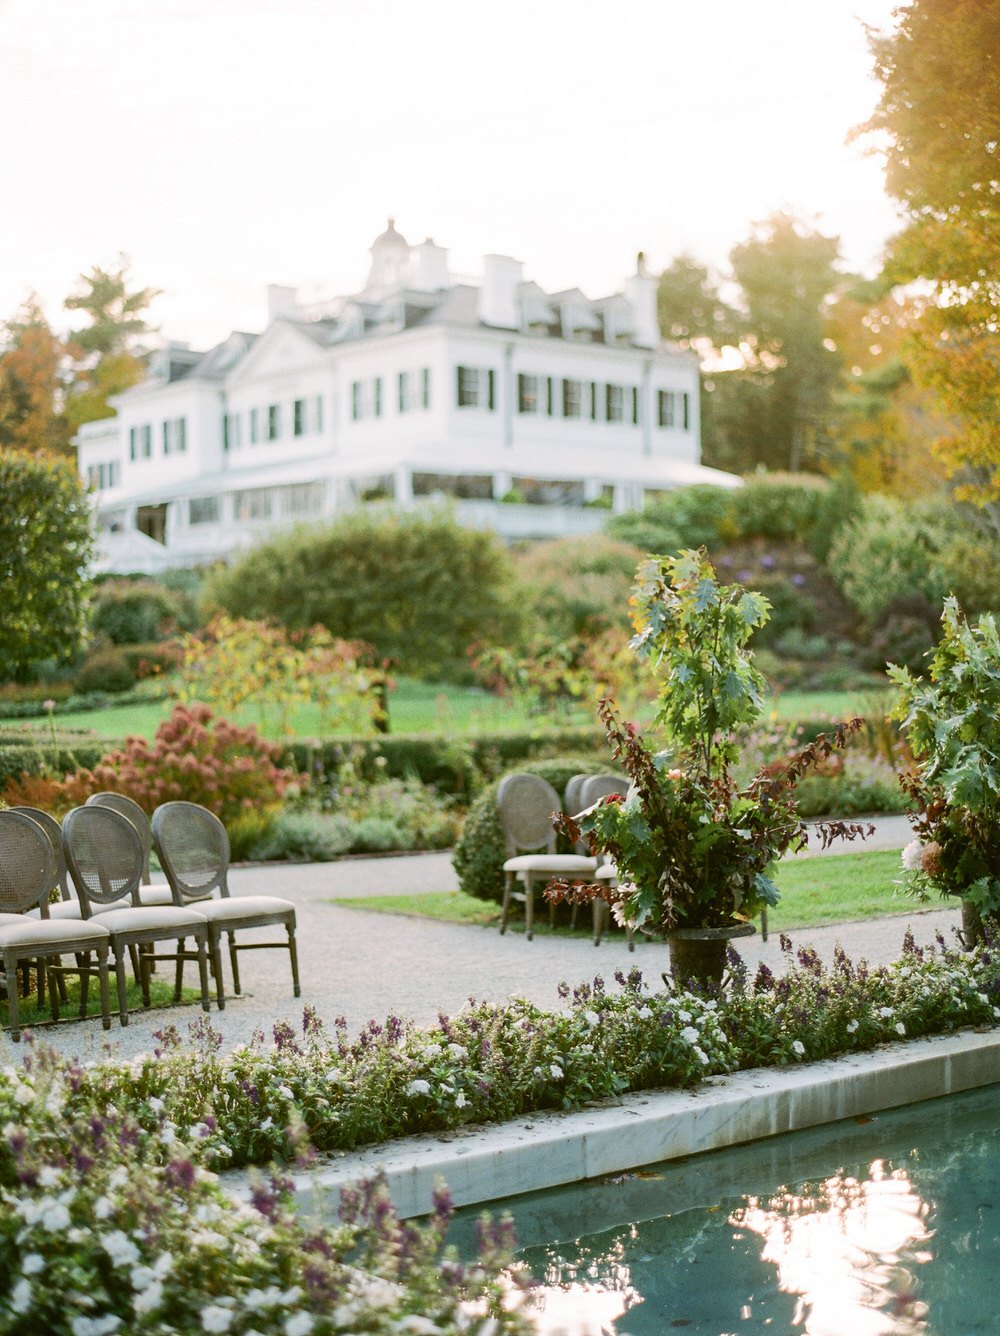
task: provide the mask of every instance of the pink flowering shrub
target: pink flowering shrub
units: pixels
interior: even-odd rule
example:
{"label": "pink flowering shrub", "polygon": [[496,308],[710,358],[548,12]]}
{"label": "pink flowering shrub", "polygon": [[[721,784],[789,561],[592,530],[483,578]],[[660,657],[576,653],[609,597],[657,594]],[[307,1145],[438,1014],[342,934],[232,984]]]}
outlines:
{"label": "pink flowering shrub", "polygon": [[129,737],[122,748],[110,752],[92,771],[79,771],[64,782],[76,792],[114,791],[129,795],[150,815],[159,804],[173,800],[196,802],[212,811],[228,826],[253,813],[273,813],[290,786],[299,782],[300,777],[280,764],[284,748],[261,738],[254,727],[239,727],[223,719],[215,720],[209,707],[195,703],[176,706],[170,718],[160,725],[152,743],[140,737]]}

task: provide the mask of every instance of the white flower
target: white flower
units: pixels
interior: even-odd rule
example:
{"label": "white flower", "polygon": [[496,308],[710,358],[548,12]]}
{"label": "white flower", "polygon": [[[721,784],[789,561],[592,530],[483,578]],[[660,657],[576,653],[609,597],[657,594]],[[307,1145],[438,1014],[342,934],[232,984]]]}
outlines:
{"label": "white flower", "polygon": [[202,1330],[209,1333],[223,1333],[228,1331],[233,1319],[233,1314],[231,1310],[215,1305],[209,1305],[201,1311]]}
{"label": "white flower", "polygon": [[804,1056],[806,1051],[803,1043],[799,1039],[792,1042],[792,1051],[798,1056]]}
{"label": "white flower", "polygon": [[847,1033],[852,1034],[856,1032],[859,1027],[859,1023],[857,1019],[853,1019],[847,1024],[846,1029]]}
{"label": "white flower", "polygon": [[679,1010],[677,1013],[679,1019],[686,1024],[690,1022],[692,1018],[690,1013],[685,1010]]}
{"label": "white flower", "polygon": [[139,1252],[134,1242],[121,1230],[116,1230],[103,1237],[102,1245],[115,1266],[132,1266],[139,1260]]}
{"label": "white flower", "polygon": [[430,1092],[430,1085],[428,1081],[421,1079],[416,1079],[411,1081],[407,1088],[407,1095],[411,1097],[418,1095],[428,1095]]}
{"label": "white flower", "polygon": [[878,1013],[880,1017],[887,1018],[892,1016],[893,1012],[892,1007],[885,1006],[880,1008]]}
{"label": "white flower", "polygon": [[45,1259],[39,1253],[29,1253],[24,1255],[21,1266],[22,1273],[27,1276],[34,1274],[42,1270],[45,1266]]}
{"label": "white flower", "polygon": [[441,1328],[427,1317],[414,1314],[403,1319],[396,1325],[396,1330],[401,1333],[413,1334],[411,1336],[439,1336]]}
{"label": "white flower", "polygon": [[645,1020],[651,1018],[653,1014],[652,1010],[648,1006],[644,1006],[636,1011],[637,1019]]}
{"label": "white flower", "polygon": [[467,1049],[463,1046],[454,1042],[448,1043],[448,1053],[458,1061],[465,1061],[468,1056]]}
{"label": "white flower", "polygon": [[282,1085],[278,1087],[278,1094],[287,1099],[293,1099],[293,1091],[286,1085]]}
{"label": "white flower", "polygon": [[106,1196],[102,1196],[95,1200],[93,1211],[95,1218],[102,1220],[108,1218],[112,1213],[114,1206],[110,1198]]}
{"label": "white flower", "polygon": [[133,1301],[134,1310],[138,1314],[145,1314],[153,1311],[161,1305],[163,1297],[163,1285],[161,1280],[155,1279],[137,1293]]}
{"label": "white flower", "polygon": [[455,1104],[457,1108],[464,1108],[468,1102],[464,1091],[459,1091],[455,1099]]}
{"label": "white flower", "polygon": [[165,1104],[163,1100],[156,1096],[151,1096],[148,1102],[150,1109],[155,1113],[159,1114],[165,1108]]}
{"label": "white flower", "polygon": [[14,1092],[14,1098],[16,1103],[21,1106],[25,1106],[33,1102],[35,1094],[31,1087],[23,1084],[18,1084]]}
{"label": "white flower", "polygon": [[553,1080],[563,1080],[563,1072],[561,1068],[558,1064],[553,1063],[550,1067],[550,1073]]}
{"label": "white flower", "polygon": [[109,1315],[99,1318],[95,1318],[81,1315],[73,1319],[71,1326],[72,1336],[106,1336],[117,1331],[121,1324],[121,1320],[117,1317]]}
{"label": "white flower", "polygon": [[919,839],[914,839],[905,846],[901,853],[902,867],[907,871],[920,871],[922,863],[922,846]]}
{"label": "white flower", "polygon": [[588,1010],[583,1013],[583,1018],[590,1028],[596,1027],[600,1021],[599,1015],[595,1012],[591,1010]]}
{"label": "white flower", "polygon": [[14,1312],[20,1314],[25,1313],[30,1309],[32,1301],[32,1293],[31,1282],[27,1279],[22,1277],[13,1287],[10,1298],[10,1305]]}
{"label": "white flower", "polygon": [[38,1173],[38,1181],[39,1185],[46,1188],[55,1186],[60,1181],[60,1173],[59,1169],[51,1165],[44,1165]]}
{"label": "white flower", "polygon": [[283,1330],[286,1336],[306,1336],[312,1330],[314,1323],[312,1316],[304,1312],[299,1312],[289,1317],[285,1322]]}
{"label": "white flower", "polygon": [[709,1065],[710,1060],[707,1054],[699,1046],[694,1045],[693,1050],[694,1054],[703,1065]]}
{"label": "white flower", "polygon": [[698,1030],[691,1026],[686,1026],[680,1033],[680,1037],[688,1043],[695,1044],[700,1037]]}
{"label": "white flower", "polygon": [[265,1131],[274,1126],[273,1117],[269,1116],[260,1123],[260,1130]]}
{"label": "white flower", "polygon": [[906,1033],[905,1026],[902,1022],[898,1022],[895,1027],[896,1032],[901,1036],[905,1036]]}

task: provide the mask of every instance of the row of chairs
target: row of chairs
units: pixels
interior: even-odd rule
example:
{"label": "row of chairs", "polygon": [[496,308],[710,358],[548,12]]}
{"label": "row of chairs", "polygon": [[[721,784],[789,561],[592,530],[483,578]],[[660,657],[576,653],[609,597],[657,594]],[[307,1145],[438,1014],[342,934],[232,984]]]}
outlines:
{"label": "row of chairs", "polygon": [[[497,789],[497,813],[505,843],[504,882],[500,934],[506,933],[512,901],[523,901],[525,909],[525,933],[527,941],[533,939],[534,911],[534,890],[536,881],[546,882],[557,876],[580,881],[616,883],[617,873],[614,866],[589,855],[583,846],[568,854],[557,853],[553,816],[561,809],[571,814],[582,812],[612,793],[626,792],[628,782],[617,774],[573,775],[567,784],[562,805],[554,787],[539,776],[526,773],[506,775]],[[611,919],[606,901],[596,898],[592,901],[594,945],[599,945]],[[634,950],[633,934],[628,929],[628,950]],[[550,923],[554,921],[554,907],[550,907]],[[518,881],[524,886],[521,892],[514,888]],[[575,906],[572,919],[575,925]]]}
{"label": "row of chairs", "polygon": [[[279,946],[289,951],[295,997],[300,995],[293,903],[272,896],[230,896],[227,877],[231,852],[225,828],[215,815],[195,803],[172,802],[161,805],[150,820],[137,804],[119,794],[98,794],[59,821],[39,809],[21,807],[0,811],[0,954],[4,967],[12,1038],[20,1038],[17,979],[19,969],[31,964],[37,970],[39,1003],[44,1004],[46,981],[55,1020],[67,973],[80,975],[80,1015],[86,1014],[90,975],[98,974],[104,1029],[110,1028],[109,955],[115,967],[120,1023],[128,1025],[125,960],[131,958],[145,1006],[150,1005],[149,976],[157,961],[175,962],[175,999],[180,1000],[184,962],[198,962],[202,1009],[209,1010],[208,971],[211,967],[219,1009],[225,1006],[220,937],[226,932],[235,993],[241,992],[237,952]],[[237,931],[280,923],[287,929],[287,942],[236,942]],[[167,879],[159,886],[150,884],[149,857],[154,845]],[[156,943],[175,941],[173,953],[154,954]],[[49,904],[57,889],[61,898]]]}

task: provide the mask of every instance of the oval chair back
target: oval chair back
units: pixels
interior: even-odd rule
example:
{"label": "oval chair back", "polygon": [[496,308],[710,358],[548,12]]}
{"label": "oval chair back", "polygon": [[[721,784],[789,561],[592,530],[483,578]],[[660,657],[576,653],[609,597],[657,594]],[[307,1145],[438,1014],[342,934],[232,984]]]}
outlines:
{"label": "oval chair back", "polygon": [[85,801],[87,806],[102,806],[118,812],[132,822],[138,832],[143,848],[142,884],[148,886],[151,880],[150,871],[150,855],[152,848],[152,836],[150,818],[142,807],[130,797],[116,792],[104,791],[92,795]]}
{"label": "oval chair back", "polygon": [[587,777],[581,787],[580,798],[580,812],[595,805],[602,798],[612,794],[626,795],[629,787],[627,779],[623,776],[610,773],[606,773]]}
{"label": "oval chair back", "polygon": [[583,805],[580,801],[581,789],[588,776],[582,772],[572,776],[567,783],[564,793],[563,806],[564,810],[568,815],[573,816],[583,809]]}
{"label": "oval chair back", "polygon": [[519,851],[544,849],[550,853],[555,853],[556,834],[552,824],[552,814],[561,810],[560,798],[553,786],[539,776],[525,773],[515,773],[504,778],[498,788],[496,801],[498,817],[503,832],[508,858],[516,855]]}
{"label": "oval chair back", "polygon": [[0,912],[20,914],[39,906],[44,919],[48,917],[48,896],[55,879],[55,859],[49,837],[44,828],[29,815],[11,810],[0,810]]}
{"label": "oval chair back", "polygon": [[183,801],[172,801],[160,805],[152,816],[152,836],[157,853],[171,887],[182,903],[193,902],[204,899],[217,889],[222,897],[229,897],[227,875],[230,859],[230,842],[224,825],[214,814],[201,805]]}
{"label": "oval chair back", "polygon": [[68,867],[79,897],[83,916],[89,919],[93,905],[108,905],[121,901],[124,907],[139,907],[139,887],[142,883],[144,853],[142,840],[133,823],[119,812],[102,805],[87,804],[72,810],[63,820],[63,843]]}
{"label": "oval chair back", "polygon": [[48,902],[52,889],[59,888],[61,900],[68,901],[71,897],[68,880],[68,872],[62,840],[62,830],[60,822],[44,810],[28,806],[13,806],[9,810],[21,813],[31,818],[43,829],[49,839],[55,862],[53,881],[46,898]]}

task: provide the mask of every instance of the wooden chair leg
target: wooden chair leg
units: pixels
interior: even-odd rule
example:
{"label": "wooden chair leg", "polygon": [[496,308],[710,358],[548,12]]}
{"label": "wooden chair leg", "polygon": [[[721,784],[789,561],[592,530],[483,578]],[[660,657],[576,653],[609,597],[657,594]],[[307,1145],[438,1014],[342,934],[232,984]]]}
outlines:
{"label": "wooden chair leg", "polygon": [[239,972],[237,948],[234,930],[228,930],[228,937],[230,961],[234,984],[234,993],[238,996],[241,992],[241,986]]}
{"label": "wooden chair leg", "polygon": [[123,949],[120,949],[115,952],[115,967],[120,1023],[124,1027],[128,1025],[127,999],[127,990]]}
{"label": "wooden chair leg", "polygon": [[293,983],[293,994],[297,999],[301,994],[299,976],[295,924],[291,923],[287,925],[288,943]]}
{"label": "wooden chair leg", "polygon": [[79,1014],[81,1018],[87,1016],[90,970],[90,952],[76,957],[80,981],[80,1003]]}
{"label": "wooden chair leg", "polygon": [[210,1009],[209,990],[208,986],[207,933],[203,930],[200,936],[196,938],[197,953],[201,992],[201,1008],[207,1013]]}
{"label": "wooden chair leg", "polygon": [[20,1026],[18,1004],[17,960],[8,956],[5,960],[5,968],[10,1031],[12,1039],[16,1041],[20,1041]]}
{"label": "wooden chair leg", "polygon": [[176,943],[177,958],[175,964],[175,977],[174,1002],[180,1002],[182,995],[183,979],[185,939],[181,939]]}
{"label": "wooden chair leg", "polygon": [[504,877],[504,887],[500,927],[499,931],[501,935],[505,934],[507,927],[509,914],[510,902],[512,896],[514,876],[513,872],[505,872]]}
{"label": "wooden chair leg", "polygon": [[217,1005],[219,1010],[223,1010],[225,1006],[224,982],[221,961],[221,929],[210,923],[208,931],[209,936],[208,947],[211,969],[216,988]]}
{"label": "wooden chair leg", "polygon": [[[102,1016],[102,1028],[107,1031],[111,1025],[108,968],[108,949],[105,944],[98,948],[97,959]],[[89,952],[86,957],[87,967],[89,972]]]}
{"label": "wooden chair leg", "polygon": [[525,898],[525,912],[526,940],[533,941],[534,882],[531,870],[524,872]]}

